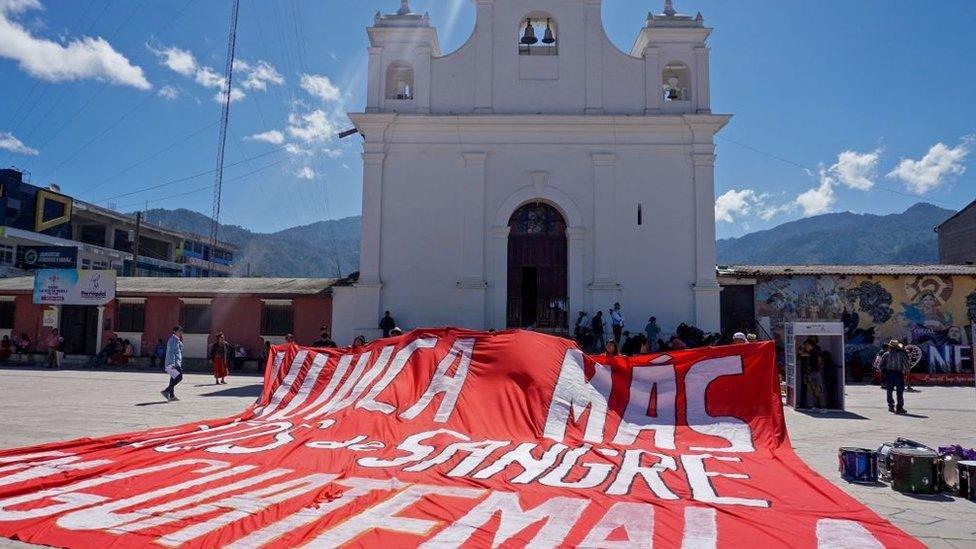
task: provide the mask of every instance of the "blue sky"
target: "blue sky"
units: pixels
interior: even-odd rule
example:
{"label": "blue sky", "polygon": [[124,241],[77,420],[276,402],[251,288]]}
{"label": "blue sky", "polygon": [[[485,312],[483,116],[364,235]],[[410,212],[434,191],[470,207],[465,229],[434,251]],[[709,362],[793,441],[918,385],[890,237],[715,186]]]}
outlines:
{"label": "blue sky", "polygon": [[[719,237],[733,236],[824,211],[900,212],[919,200],[957,209],[976,198],[973,134],[976,130],[976,1],[923,2],[904,0],[809,1],[789,0],[675,0],[679,12],[701,12],[711,28],[713,112],[736,115],[717,141],[716,196]],[[146,207],[185,208],[210,213],[222,81],[230,0],[0,0],[0,165],[28,169],[35,184],[58,183],[67,194],[128,211]],[[342,112],[363,110],[367,38],[364,30],[376,10],[395,11],[398,0],[242,0],[238,38],[238,66],[228,139],[222,220],[263,232],[359,213],[361,176],[358,140],[337,141],[332,134],[348,125]],[[474,25],[473,5],[467,0],[413,0],[414,11],[429,11],[447,53],[467,39]],[[649,10],[660,11],[663,0],[604,0],[604,18],[609,36],[620,48],[628,51]]]}

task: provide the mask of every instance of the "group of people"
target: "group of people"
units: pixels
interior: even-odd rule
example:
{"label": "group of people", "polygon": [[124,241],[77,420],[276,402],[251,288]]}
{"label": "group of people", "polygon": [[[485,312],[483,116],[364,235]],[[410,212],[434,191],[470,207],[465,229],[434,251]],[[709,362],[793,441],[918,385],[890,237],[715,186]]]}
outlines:
{"label": "group of people", "polygon": [[95,367],[99,367],[107,365],[126,365],[134,354],[134,347],[130,341],[116,336],[111,336],[101,350],[93,358],[89,365]]}
{"label": "group of people", "polygon": [[0,340],[0,360],[6,361],[14,354],[26,354],[29,350],[31,344],[31,340],[26,333],[21,333],[20,336],[12,338],[6,334]]}
{"label": "group of people", "polygon": [[[591,317],[586,311],[580,311],[574,326],[574,337],[578,345],[588,352],[630,356],[634,355],[719,345],[725,340],[719,333],[708,334],[696,327],[683,323],[678,325],[673,335],[666,338],[654,315],[649,317],[641,332],[625,330],[626,324],[621,305],[618,301],[606,313],[598,311]],[[733,343],[753,342],[757,340],[754,334],[747,335],[740,332],[733,337]]]}

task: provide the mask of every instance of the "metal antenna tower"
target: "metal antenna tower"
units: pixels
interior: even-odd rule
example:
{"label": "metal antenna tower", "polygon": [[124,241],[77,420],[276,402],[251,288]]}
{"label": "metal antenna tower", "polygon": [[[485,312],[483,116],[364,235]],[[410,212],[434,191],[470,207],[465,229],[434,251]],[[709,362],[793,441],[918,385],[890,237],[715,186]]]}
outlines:
{"label": "metal antenna tower", "polygon": [[211,276],[213,275],[214,257],[217,248],[219,233],[222,184],[225,150],[230,107],[232,98],[231,94],[232,88],[233,67],[236,48],[236,38],[240,0],[233,0],[232,13],[224,78],[225,78],[222,94],[223,101],[218,143],[216,172],[213,197],[211,233],[210,235],[211,245],[208,267]]}

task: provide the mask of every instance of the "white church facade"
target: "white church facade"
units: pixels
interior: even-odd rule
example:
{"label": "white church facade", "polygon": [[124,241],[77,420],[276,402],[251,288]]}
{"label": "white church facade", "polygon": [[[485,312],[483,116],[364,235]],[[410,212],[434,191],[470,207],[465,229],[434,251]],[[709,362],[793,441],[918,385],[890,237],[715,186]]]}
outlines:
{"label": "white church facade", "polygon": [[473,34],[458,50],[444,55],[428,16],[411,12],[405,0],[396,14],[377,15],[368,32],[370,42],[366,112],[348,114],[363,138],[363,212],[359,279],[354,285],[334,288],[333,335],[342,344],[361,334],[374,338],[382,312],[389,310],[403,329],[449,325],[481,329],[526,327],[557,332],[570,332],[578,311],[604,311],[620,301],[630,329],[641,330],[649,315],[656,315],[665,333],[684,321],[714,332],[720,328],[719,288],[715,271],[714,184],[714,136],[731,118],[710,110],[708,35],[701,16],[678,15],[668,0],[663,13],[649,15],[629,53],[620,51],[605,35],[601,18],[602,0],[474,0],[478,17]]}

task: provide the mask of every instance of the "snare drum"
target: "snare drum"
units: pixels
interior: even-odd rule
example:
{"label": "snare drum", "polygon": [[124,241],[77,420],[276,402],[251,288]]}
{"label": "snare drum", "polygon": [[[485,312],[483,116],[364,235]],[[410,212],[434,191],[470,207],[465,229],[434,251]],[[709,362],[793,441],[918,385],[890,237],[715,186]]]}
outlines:
{"label": "snare drum", "polygon": [[946,492],[958,494],[959,490],[959,475],[958,462],[962,460],[958,455],[954,454],[943,455],[940,462],[941,482],[941,489]]}
{"label": "snare drum", "polygon": [[843,479],[849,482],[862,483],[873,483],[877,481],[878,477],[878,455],[876,451],[864,448],[848,447],[841,447],[838,454],[839,470]]}
{"label": "snare drum", "polygon": [[887,442],[881,445],[877,451],[877,460],[879,477],[883,480],[891,480],[891,475],[890,452],[895,446],[891,443]]}
{"label": "snare drum", "polygon": [[891,449],[889,456],[891,467],[892,488],[897,491],[905,493],[928,494],[935,494],[939,487],[939,470],[940,460],[937,452],[927,448],[918,448],[903,447]]}
{"label": "snare drum", "polygon": [[970,500],[976,501],[976,461],[959,461],[957,464],[958,470],[959,482],[958,495],[966,498]]}

